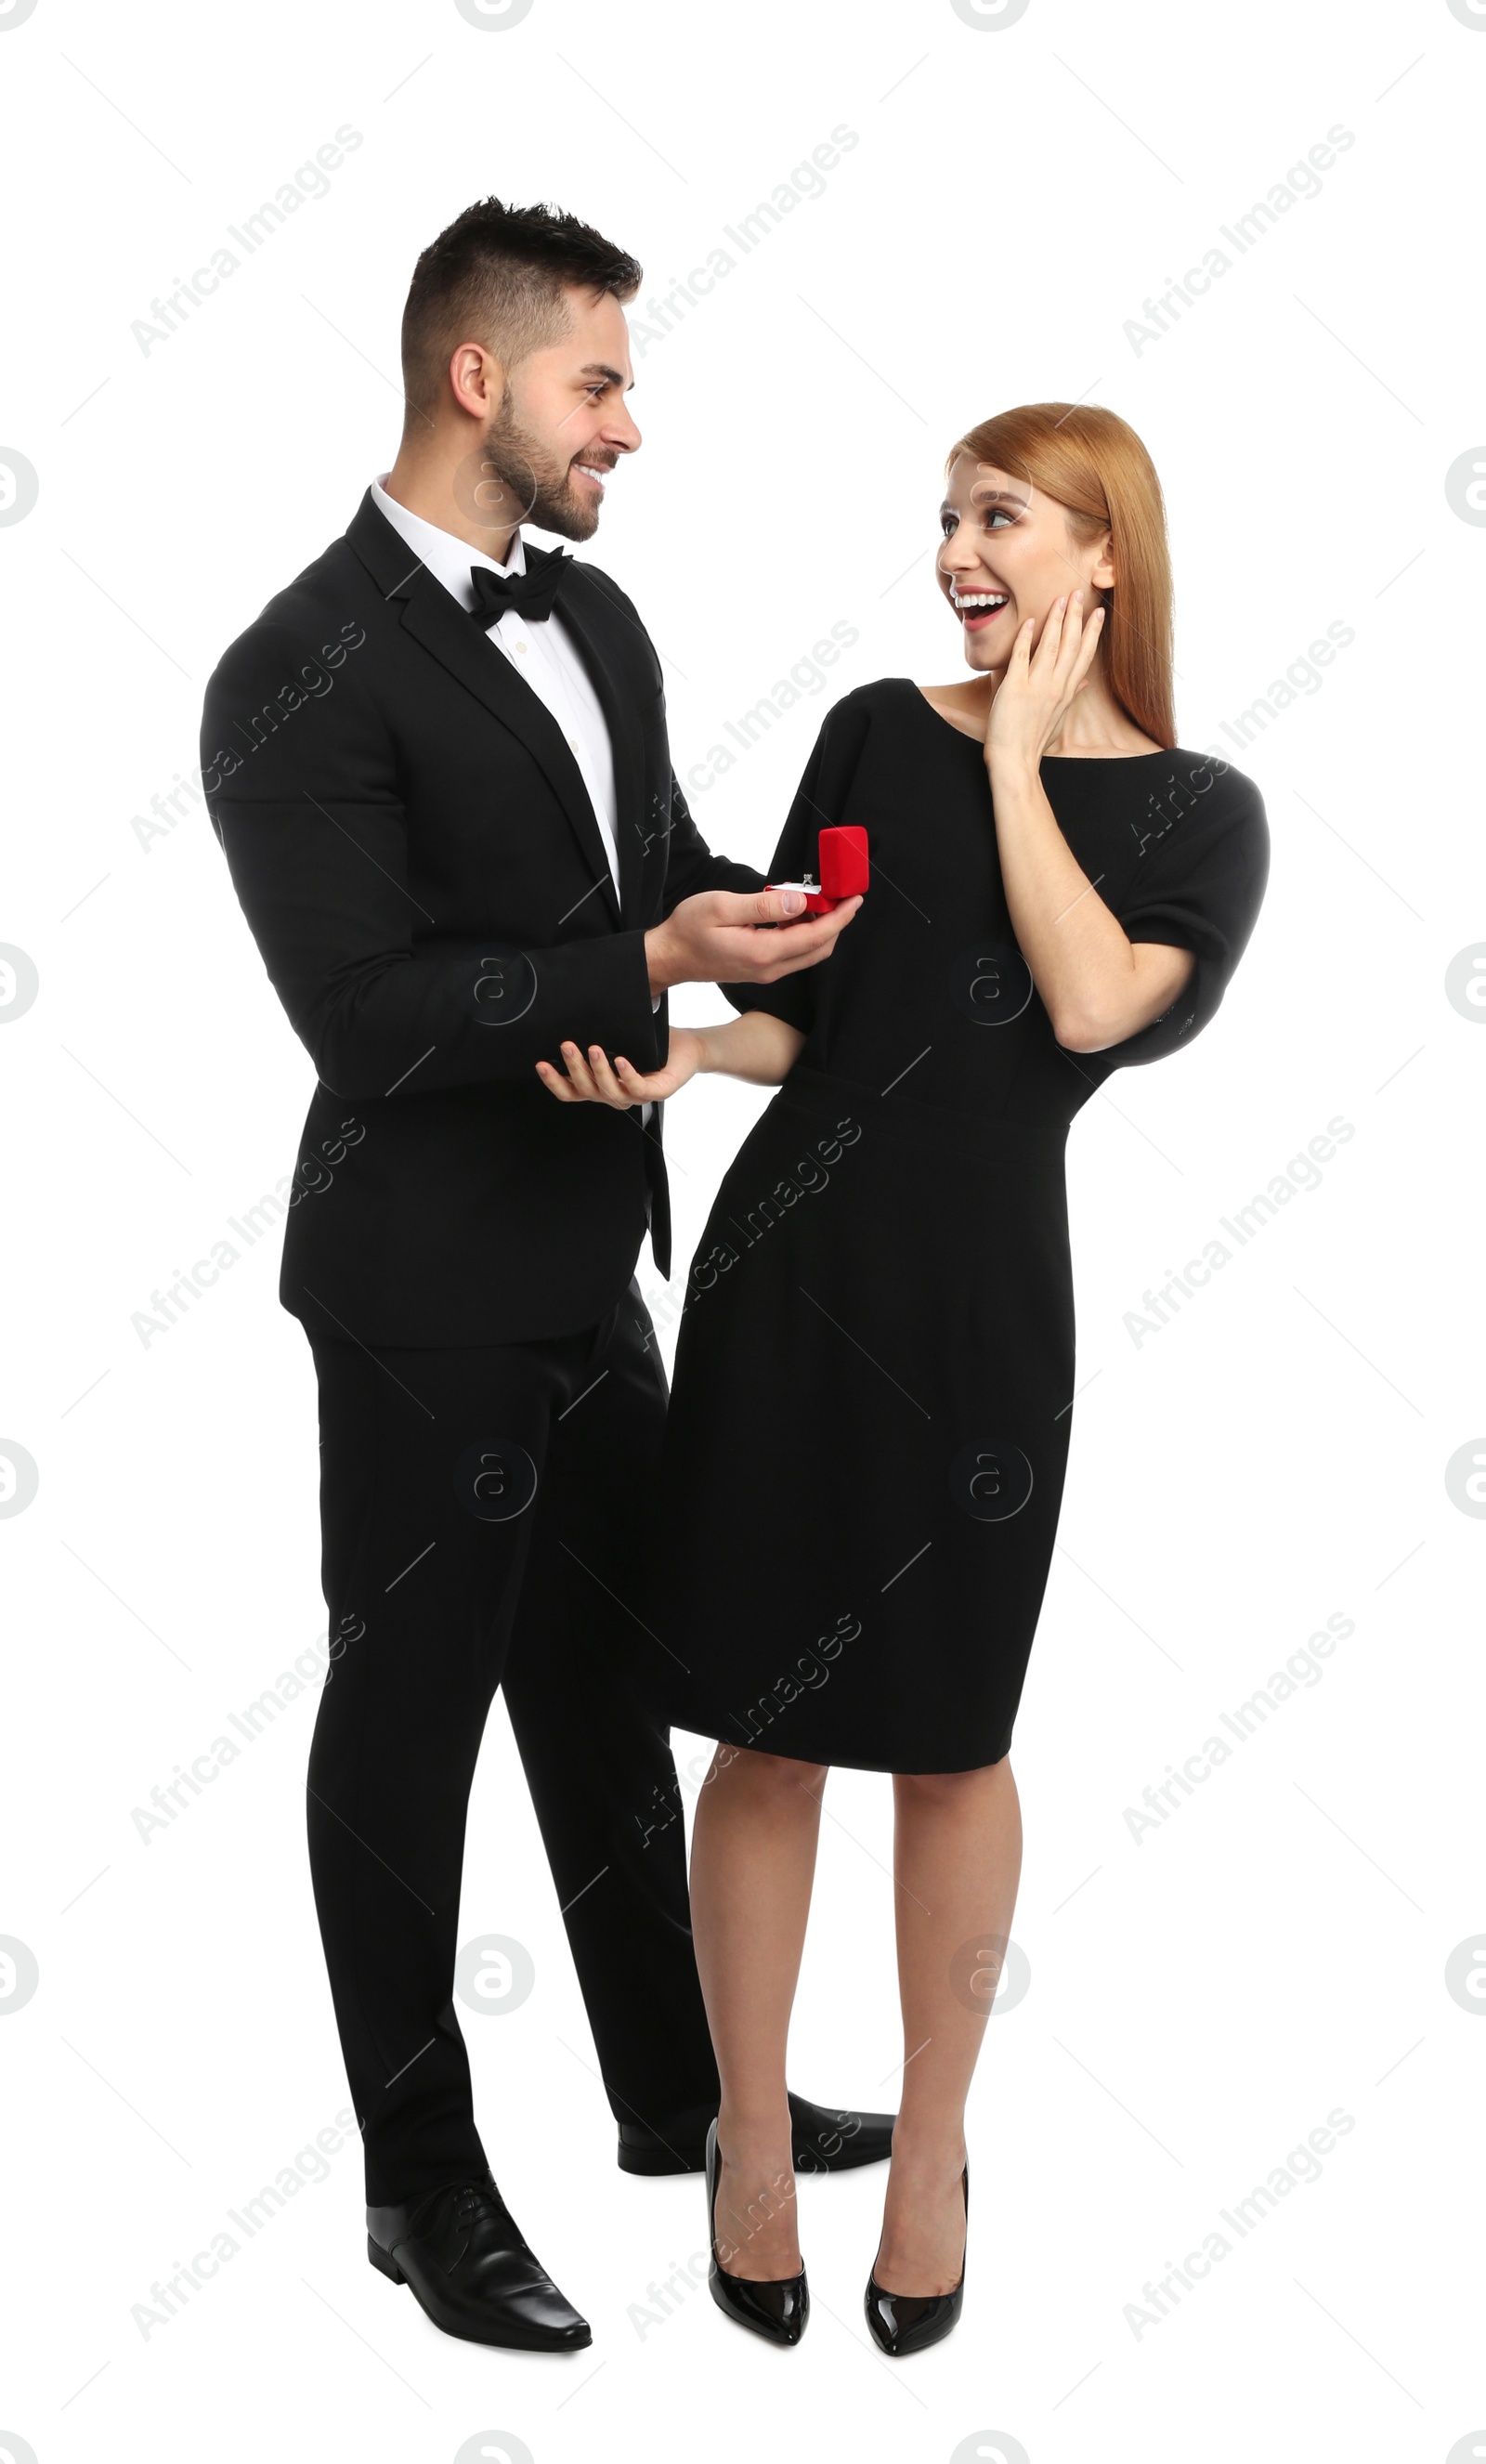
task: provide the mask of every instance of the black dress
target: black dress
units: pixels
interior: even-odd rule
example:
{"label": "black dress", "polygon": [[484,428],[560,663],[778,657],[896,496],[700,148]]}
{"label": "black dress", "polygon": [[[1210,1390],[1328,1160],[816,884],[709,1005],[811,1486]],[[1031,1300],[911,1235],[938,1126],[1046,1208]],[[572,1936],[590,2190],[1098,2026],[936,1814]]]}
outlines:
{"label": "black dress", "polygon": [[982,745],[942,717],[909,680],[893,678],[854,691],[828,714],[781,835],[770,878],[815,870],[816,832],[829,823],[866,825],[873,886],[831,959],[770,986],[724,986],[735,1008],[763,1007],[806,1033],[800,1058],[728,1169],[689,1271],[665,1447],[662,1541],[650,1623],[666,1650],[674,1723],[726,1742],[821,1763],[910,1773],[979,1768],[1007,1752],[1054,1547],[1069,1440],[1076,1347],[1063,1162],[1068,1123],[1111,1069],[1181,1050],[1213,1016],[1254,925],[1268,871],[1268,827],[1256,785],[1223,763],[1182,749],[1123,759],[1045,758],[1041,781],[1073,854],[1131,938],[1192,949],[1196,969],[1171,1010],[1122,1045],[1089,1056],[1060,1048],[1010,928]]}

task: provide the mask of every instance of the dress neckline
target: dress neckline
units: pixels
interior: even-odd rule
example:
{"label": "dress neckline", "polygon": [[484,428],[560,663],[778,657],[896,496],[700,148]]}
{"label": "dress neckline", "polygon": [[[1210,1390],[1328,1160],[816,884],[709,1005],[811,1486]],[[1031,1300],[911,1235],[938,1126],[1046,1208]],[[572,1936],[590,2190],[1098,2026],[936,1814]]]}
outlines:
{"label": "dress neckline", "polygon": [[[1054,761],[1074,763],[1083,766],[1099,763],[1122,763],[1171,758],[1163,748],[1142,754],[1078,755],[1042,754],[1041,762]],[[910,679],[903,679],[927,712],[940,723],[976,747],[983,754],[983,739],[977,738],[947,717],[929,700],[923,688]]]}

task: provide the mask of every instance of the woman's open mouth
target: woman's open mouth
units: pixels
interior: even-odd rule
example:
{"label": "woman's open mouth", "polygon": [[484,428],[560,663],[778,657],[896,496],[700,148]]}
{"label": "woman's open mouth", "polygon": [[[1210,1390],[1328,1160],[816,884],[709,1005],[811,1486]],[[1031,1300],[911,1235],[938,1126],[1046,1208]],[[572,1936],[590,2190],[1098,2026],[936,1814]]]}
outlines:
{"label": "woman's open mouth", "polygon": [[951,589],[951,602],[967,631],[977,631],[986,627],[1008,604],[1008,595],[994,592],[978,592],[961,593]]}

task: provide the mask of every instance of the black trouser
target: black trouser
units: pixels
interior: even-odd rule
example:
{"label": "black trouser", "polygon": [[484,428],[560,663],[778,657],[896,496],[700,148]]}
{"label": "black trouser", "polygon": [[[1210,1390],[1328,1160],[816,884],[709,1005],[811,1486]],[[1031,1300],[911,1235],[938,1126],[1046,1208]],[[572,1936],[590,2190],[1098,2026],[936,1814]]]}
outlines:
{"label": "black trouser", "polygon": [[635,1284],[601,1325],[579,1334],[506,1346],[422,1350],[313,1341],[319,1391],[323,1573],[333,1660],[310,1750],[308,1815],[312,1877],[342,2049],[364,2142],[367,2202],[386,2205],[478,2171],[486,2161],[473,2118],[470,2068],[452,2000],[468,1797],[491,1700],[503,1684],[614,2113],[672,2134],[717,2106],[717,2079],[691,1947],[679,1790],[661,1699],[664,1650],[635,1614],[660,1517],[658,1472],[667,1390],[648,1315]]}

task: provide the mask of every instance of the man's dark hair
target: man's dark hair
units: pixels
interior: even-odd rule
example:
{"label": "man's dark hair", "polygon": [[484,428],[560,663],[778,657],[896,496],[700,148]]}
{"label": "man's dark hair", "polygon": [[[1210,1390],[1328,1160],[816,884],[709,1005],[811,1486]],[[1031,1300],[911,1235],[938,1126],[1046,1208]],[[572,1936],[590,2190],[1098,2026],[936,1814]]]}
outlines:
{"label": "man's dark hair", "polygon": [[467,209],[418,256],[402,324],[402,362],[410,419],[432,407],[451,348],[463,339],[479,340],[497,356],[508,374],[523,358],[559,339],[570,321],[561,294],[568,285],[628,302],[643,279],[641,264],[578,218],[546,206],[508,207],[492,196]]}

